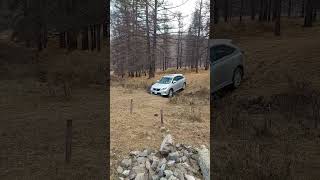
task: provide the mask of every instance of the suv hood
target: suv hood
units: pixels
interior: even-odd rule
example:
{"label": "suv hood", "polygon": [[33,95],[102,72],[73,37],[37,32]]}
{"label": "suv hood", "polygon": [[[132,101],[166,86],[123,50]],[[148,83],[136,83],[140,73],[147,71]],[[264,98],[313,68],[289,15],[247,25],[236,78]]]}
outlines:
{"label": "suv hood", "polygon": [[167,88],[170,84],[162,84],[156,83],[152,85],[151,88],[159,88],[159,89],[163,88]]}

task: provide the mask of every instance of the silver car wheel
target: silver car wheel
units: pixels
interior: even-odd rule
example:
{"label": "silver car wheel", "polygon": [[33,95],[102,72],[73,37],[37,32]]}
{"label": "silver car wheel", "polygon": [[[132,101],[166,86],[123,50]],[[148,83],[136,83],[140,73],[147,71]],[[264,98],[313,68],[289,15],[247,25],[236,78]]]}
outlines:
{"label": "silver car wheel", "polygon": [[170,88],[168,96],[171,97],[173,96],[173,90],[171,89]]}
{"label": "silver car wheel", "polygon": [[242,78],[242,74],[240,69],[238,68],[237,68],[234,74],[233,83],[234,88],[238,88],[240,86]]}
{"label": "silver car wheel", "polygon": [[186,82],[185,84],[184,82],[182,90],[183,88],[183,91],[186,87]]}

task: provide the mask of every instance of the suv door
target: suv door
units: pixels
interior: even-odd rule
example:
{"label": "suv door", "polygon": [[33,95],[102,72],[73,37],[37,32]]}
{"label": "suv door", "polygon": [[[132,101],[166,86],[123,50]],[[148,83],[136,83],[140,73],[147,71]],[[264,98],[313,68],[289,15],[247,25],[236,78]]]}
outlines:
{"label": "suv door", "polygon": [[179,76],[175,76],[177,77],[174,77],[172,82],[176,81],[175,82],[175,84],[174,82],[173,87],[174,91],[177,91],[179,88]]}
{"label": "suv door", "polygon": [[213,78],[212,82],[213,84],[213,91],[215,91],[223,87],[229,83],[230,79],[232,79],[233,70],[232,63],[232,57],[236,51],[236,49],[230,46],[224,45],[218,45],[210,48],[210,53],[211,73],[211,78]]}

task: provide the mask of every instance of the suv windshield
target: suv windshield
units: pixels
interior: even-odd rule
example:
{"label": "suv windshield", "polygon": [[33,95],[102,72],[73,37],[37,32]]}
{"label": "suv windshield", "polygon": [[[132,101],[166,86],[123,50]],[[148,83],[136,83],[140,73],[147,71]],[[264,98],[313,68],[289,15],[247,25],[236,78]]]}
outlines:
{"label": "suv windshield", "polygon": [[158,83],[161,84],[167,84],[171,83],[172,79],[173,78],[167,77],[162,77]]}

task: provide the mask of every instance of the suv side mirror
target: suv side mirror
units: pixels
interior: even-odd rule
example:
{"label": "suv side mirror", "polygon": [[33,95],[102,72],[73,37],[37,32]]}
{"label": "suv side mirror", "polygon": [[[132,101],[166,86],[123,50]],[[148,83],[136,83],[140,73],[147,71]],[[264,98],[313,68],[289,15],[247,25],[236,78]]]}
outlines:
{"label": "suv side mirror", "polygon": [[174,80],[172,83],[175,84],[177,81]]}

